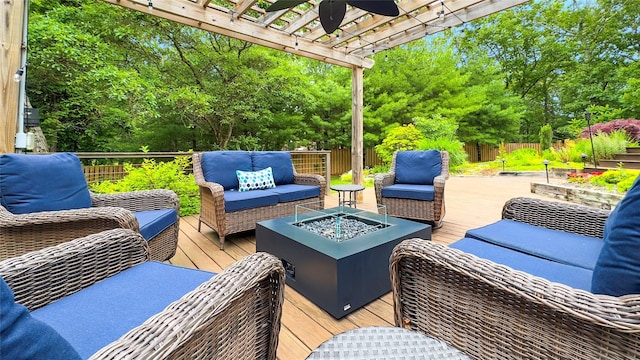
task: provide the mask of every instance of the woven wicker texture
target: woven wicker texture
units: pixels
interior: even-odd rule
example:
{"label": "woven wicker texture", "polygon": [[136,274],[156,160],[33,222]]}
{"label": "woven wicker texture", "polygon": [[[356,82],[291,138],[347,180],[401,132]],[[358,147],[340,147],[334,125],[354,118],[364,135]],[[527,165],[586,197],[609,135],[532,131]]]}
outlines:
{"label": "woven wicker texture", "polygon": [[[130,229],[135,231],[139,231],[139,223],[131,211],[156,210],[171,207],[179,213],[179,199],[173,191],[167,190],[149,190],[112,194],[91,194],[93,207],[84,209],[41,212],[21,215],[14,215],[0,205],[0,260],[5,259],[52,246],[94,233],[116,228]],[[163,261],[173,256],[177,248],[179,221],[150,240],[151,259]]]}
{"label": "woven wicker texture", "polygon": [[436,243],[412,238],[395,247],[390,263],[396,326],[406,326],[447,342],[475,359],[640,359],[640,295],[631,295],[618,298],[593,294],[548,281]]}
{"label": "woven wicker texture", "polygon": [[502,218],[513,220],[547,228],[599,238],[603,238],[603,233],[604,225],[611,211],[574,204],[563,203],[523,197],[519,197],[510,200],[505,203],[502,213]]}
{"label": "woven wicker texture", "polygon": [[352,330],[339,334],[324,342],[306,358],[310,360],[354,359],[367,360],[400,360],[419,359],[426,360],[469,359],[466,355],[443,342],[427,336],[421,333],[397,327],[379,327],[371,326]]}
{"label": "woven wicker texture", "polygon": [[206,224],[218,234],[220,241],[220,249],[224,249],[225,236],[231,234],[255,229],[257,222],[292,215],[295,211],[295,206],[312,202],[318,202],[320,207],[324,209],[324,201],[326,189],[326,180],[321,175],[311,174],[299,174],[294,170],[294,184],[320,186],[320,197],[276,204],[278,205],[267,206],[232,212],[225,212],[223,185],[205,181],[201,163],[201,153],[192,154],[194,178],[200,189],[201,206],[198,229],[200,232],[202,223]]}
{"label": "woven wicker texture", "polygon": [[382,188],[394,184],[395,180],[396,153],[394,153],[389,173],[381,174],[377,174],[374,179],[374,185],[377,203],[386,206],[386,211],[388,215],[402,218],[422,220],[428,221],[433,223],[433,228],[438,228],[442,226],[442,221],[445,214],[445,208],[444,195],[445,183],[449,176],[449,156],[447,151],[440,151],[442,160],[442,170],[440,175],[434,178],[434,201],[426,201],[409,199],[391,198],[382,197]]}
{"label": "woven wicker texture", "polygon": [[[284,297],[284,270],[280,261],[273,256],[265,253],[256,253],[241,259],[210,280],[171,304],[164,310],[94,354],[91,359],[275,359]],[[0,274],[15,292],[16,300],[32,310],[86,287],[104,278],[147,260],[147,245],[140,235],[130,230],[116,229],[93,235],[0,262]]]}

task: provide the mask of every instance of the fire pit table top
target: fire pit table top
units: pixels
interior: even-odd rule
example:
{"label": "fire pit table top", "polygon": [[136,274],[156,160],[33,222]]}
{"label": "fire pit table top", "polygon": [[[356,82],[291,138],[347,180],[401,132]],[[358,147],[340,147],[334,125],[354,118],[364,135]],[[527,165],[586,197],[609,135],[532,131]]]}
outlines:
{"label": "fire pit table top", "polygon": [[[408,234],[414,233],[422,230],[429,229],[429,240],[430,238],[430,225],[389,216],[385,214],[378,214],[345,206],[340,206],[332,208],[319,210],[287,217],[258,222],[261,227],[267,228],[284,236],[293,239],[303,245],[325,254],[333,258],[338,259],[349,256],[386,243],[394,239],[404,237]],[[320,219],[324,217],[344,218],[353,218],[367,222],[380,224],[380,229],[372,232],[341,241],[322,236],[307,230],[296,224]]]}

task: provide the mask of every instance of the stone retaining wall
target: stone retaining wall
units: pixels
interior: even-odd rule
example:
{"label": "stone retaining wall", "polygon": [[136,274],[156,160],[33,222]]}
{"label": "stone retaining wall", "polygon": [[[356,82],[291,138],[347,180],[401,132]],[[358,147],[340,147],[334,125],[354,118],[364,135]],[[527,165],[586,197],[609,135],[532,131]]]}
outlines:
{"label": "stone retaining wall", "polygon": [[564,185],[543,183],[531,183],[531,192],[537,194],[576,203],[603,209],[609,210],[613,209],[624,196],[624,194],[615,193],[585,188],[573,187]]}

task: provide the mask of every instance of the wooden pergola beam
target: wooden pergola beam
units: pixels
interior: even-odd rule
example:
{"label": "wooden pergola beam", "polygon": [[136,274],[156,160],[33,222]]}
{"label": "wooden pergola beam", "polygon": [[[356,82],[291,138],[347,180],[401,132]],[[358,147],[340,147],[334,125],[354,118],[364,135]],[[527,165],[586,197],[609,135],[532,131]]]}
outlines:
{"label": "wooden pergola beam", "polygon": [[354,66],[368,68],[373,66],[373,60],[357,56],[345,57],[342,51],[328,47],[318,46],[313,42],[301,37],[296,37],[281,31],[275,31],[271,28],[255,22],[246,20],[229,9],[222,9],[215,7],[206,7],[190,1],[176,0],[153,0],[153,9],[149,8],[147,0],[102,0],[108,3],[127,8],[207,31],[227,36],[282,51],[340,66],[350,68]]}
{"label": "wooden pergola beam", "polygon": [[[19,111],[20,83],[14,81],[14,76],[21,66],[21,55],[23,47],[23,36],[25,5],[25,1],[2,1],[1,6],[2,25],[0,29],[0,35],[2,39],[2,46],[0,52],[0,81],[2,85],[2,96],[0,101],[1,111],[1,115],[0,124],[2,128],[0,131],[0,145],[2,153],[13,153],[15,150],[15,138],[17,130],[17,121]],[[25,81],[24,74],[21,81]]]}

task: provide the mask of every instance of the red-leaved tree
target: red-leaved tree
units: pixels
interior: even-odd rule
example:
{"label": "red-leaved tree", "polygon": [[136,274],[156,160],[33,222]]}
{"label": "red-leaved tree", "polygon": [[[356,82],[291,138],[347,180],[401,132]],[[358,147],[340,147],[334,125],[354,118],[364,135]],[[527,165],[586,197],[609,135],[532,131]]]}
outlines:
{"label": "red-leaved tree", "polygon": [[[617,130],[621,130],[625,131],[630,140],[636,142],[640,141],[640,120],[636,119],[616,119],[606,123],[600,123],[591,125],[591,131],[593,135],[600,133],[604,133],[608,134],[612,132]],[[579,136],[582,138],[589,138],[589,131],[587,127],[585,127]]]}

